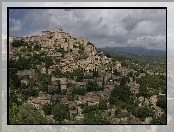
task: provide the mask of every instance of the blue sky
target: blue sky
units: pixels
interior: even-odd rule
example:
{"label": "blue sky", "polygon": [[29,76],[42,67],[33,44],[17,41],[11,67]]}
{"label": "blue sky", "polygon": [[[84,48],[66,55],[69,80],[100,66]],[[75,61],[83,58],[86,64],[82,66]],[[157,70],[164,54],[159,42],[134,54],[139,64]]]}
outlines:
{"label": "blue sky", "polygon": [[[31,21],[33,20],[25,21],[24,19],[30,12],[32,10],[26,9],[11,9],[9,12],[9,23],[10,31],[9,29],[10,36],[24,36],[30,32],[34,31],[35,29],[34,30],[32,25],[31,27]],[[17,28],[14,28],[15,27]]]}
{"label": "blue sky", "polygon": [[10,9],[9,12],[9,17],[13,19],[20,19],[26,15],[27,15],[27,14],[29,11],[29,9],[17,9],[19,10],[14,9]]}
{"label": "blue sky", "polygon": [[[51,30],[55,31],[61,26],[64,30],[68,32],[72,35],[77,38],[86,38],[93,43],[97,47],[114,47],[141,46],[150,49],[159,49],[164,50],[166,46],[165,41],[166,40],[165,35],[165,10],[118,10],[120,9],[112,10],[72,10],[68,11],[62,10],[27,10],[15,10],[10,11],[10,36],[25,36],[36,35],[40,34],[42,30]],[[35,6],[44,6],[48,5],[53,6],[57,5],[62,6],[82,6],[82,3],[77,4],[73,3],[60,3],[62,4],[54,3],[36,3]],[[114,6],[114,3],[101,3],[97,6]],[[28,4],[26,3],[22,4],[12,4],[9,6],[19,6],[17,5],[29,6],[33,5],[32,3]],[[120,3],[116,5],[123,6],[131,6],[130,3]],[[170,29],[168,35],[168,37],[174,38],[172,36],[174,32]],[[2,8],[3,16],[6,13],[4,8],[8,4],[2,4],[5,6]],[[158,4],[162,6],[168,5],[166,6],[172,7],[168,3]],[[168,25],[169,26],[174,19],[173,17],[167,20],[171,21]],[[146,3],[144,5],[153,6],[153,2],[152,4]],[[89,7],[90,2],[84,5]],[[138,3],[137,2],[137,6],[141,6],[142,4]],[[95,3],[92,5],[95,6]],[[135,4],[132,4],[133,7]]]}

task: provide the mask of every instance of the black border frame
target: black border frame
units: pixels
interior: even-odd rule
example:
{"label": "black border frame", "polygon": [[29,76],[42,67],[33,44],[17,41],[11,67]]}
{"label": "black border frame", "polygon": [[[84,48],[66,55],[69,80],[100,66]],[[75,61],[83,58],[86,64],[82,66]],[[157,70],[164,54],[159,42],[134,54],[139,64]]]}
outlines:
{"label": "black border frame", "polygon": [[10,124],[9,121],[9,10],[12,9],[165,9],[166,11],[166,106],[167,104],[167,7],[7,7],[7,125],[109,125],[107,126],[112,125],[167,125],[167,106],[166,109],[166,124]]}

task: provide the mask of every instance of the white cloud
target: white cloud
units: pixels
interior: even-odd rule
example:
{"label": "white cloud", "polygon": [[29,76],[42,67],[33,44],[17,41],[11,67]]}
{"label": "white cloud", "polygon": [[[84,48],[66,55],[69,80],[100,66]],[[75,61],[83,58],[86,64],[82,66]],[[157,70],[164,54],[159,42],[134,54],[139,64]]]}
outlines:
{"label": "white cloud", "polygon": [[[161,24],[159,23],[153,22],[155,21],[148,20],[144,20],[139,22],[138,21],[137,27],[136,25],[135,29],[133,29],[132,33],[134,33],[138,35],[141,35],[139,34],[144,35],[152,35],[157,32],[159,28],[161,25]],[[161,26],[164,26],[165,29],[165,25],[163,25]]]}
{"label": "white cloud", "polygon": [[9,25],[10,23],[9,28],[10,33],[11,32],[16,31],[20,31],[22,28],[22,22],[21,21],[17,19],[13,19],[9,18]]}
{"label": "white cloud", "polygon": [[[48,10],[41,13],[37,15],[35,12],[31,12],[26,20],[21,22],[22,24],[34,18],[34,20],[30,22],[34,24],[31,26],[37,30],[28,33],[25,35],[38,33],[43,30],[47,29],[52,30],[56,30],[61,26],[67,31],[71,33],[75,37],[86,37],[97,45],[107,45],[103,44],[98,41],[106,37],[107,39],[104,43],[114,43],[117,45],[121,44],[125,44],[129,40],[135,40],[144,36],[150,35],[151,37],[160,35],[163,36],[165,31],[164,32],[165,26],[164,20],[161,24],[160,20],[164,18],[165,12],[161,10],[152,11],[148,10],[144,11],[145,10],[130,10],[128,11],[123,9],[118,11],[113,12],[111,8],[108,10],[89,10],[66,12],[62,10],[52,11],[54,10]],[[78,3],[74,2],[68,3],[70,2],[35,2],[37,3],[29,2],[16,2],[14,3],[3,3],[3,7],[2,10],[5,16],[7,6],[28,6],[43,7],[48,6],[56,7],[63,6],[68,7],[77,6],[75,7],[82,6],[94,6],[94,7],[98,6],[103,7],[101,6],[122,7],[132,7],[130,6],[137,7],[141,7],[146,6],[144,7],[152,6],[150,7],[157,6],[162,7],[167,6],[169,15],[168,16],[168,28],[171,33],[174,29],[172,26],[174,19],[172,12],[174,11],[173,7],[171,3],[167,3],[147,2],[146,3],[142,2],[135,2],[131,3],[125,2],[119,2],[115,3],[111,2],[103,2],[99,3],[95,2],[92,3],[88,2],[80,2]],[[12,30],[17,30],[21,28],[18,26]],[[128,21],[129,13],[132,21]],[[6,32],[6,28],[3,28],[3,32]],[[123,19],[127,17],[124,24]],[[151,41],[155,39],[147,39]],[[47,19],[49,14],[51,16]],[[171,43],[173,42],[167,41]],[[4,23],[5,26],[5,20]],[[170,45],[172,44],[167,44]]]}
{"label": "white cloud", "polygon": [[153,36],[146,35],[148,36],[144,36],[134,39],[129,39],[127,40],[127,44],[129,44],[131,46],[142,46],[148,48],[158,49],[160,48],[161,50],[165,50],[166,48],[166,37],[165,35],[161,36],[163,35]]}

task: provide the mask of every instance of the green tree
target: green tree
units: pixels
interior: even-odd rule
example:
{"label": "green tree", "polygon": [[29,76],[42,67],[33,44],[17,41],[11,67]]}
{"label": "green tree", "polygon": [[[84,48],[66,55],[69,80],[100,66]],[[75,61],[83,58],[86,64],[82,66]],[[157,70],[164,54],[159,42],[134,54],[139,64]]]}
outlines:
{"label": "green tree", "polygon": [[166,96],[162,95],[159,95],[157,98],[157,106],[158,106],[165,110],[166,112],[166,106],[167,108],[166,101]]}
{"label": "green tree", "polygon": [[60,78],[64,76],[63,74],[59,68],[56,68],[55,71],[52,71],[53,76],[58,77],[56,78]]}
{"label": "green tree", "polygon": [[85,95],[86,93],[86,89],[82,88],[73,88],[72,94],[74,94]]}
{"label": "green tree", "polygon": [[45,103],[42,107],[42,109],[46,115],[51,115],[51,111],[52,107],[51,104]]}
{"label": "green tree", "polygon": [[136,116],[142,120],[143,121],[144,121],[146,117],[152,117],[154,113],[153,112],[151,109],[146,106],[142,107],[140,107],[137,111],[137,112]]}
{"label": "green tree", "polygon": [[40,51],[41,50],[41,46],[39,45],[34,45],[33,50]]}
{"label": "green tree", "polygon": [[57,121],[62,121],[67,118],[68,118],[68,107],[60,103],[56,103],[53,107],[51,111],[51,114],[54,115],[54,119]]}
{"label": "green tree", "polygon": [[86,91],[89,92],[94,91],[98,91],[103,90],[102,87],[98,86],[99,85],[95,82],[89,81],[86,85]]}
{"label": "green tree", "polygon": [[125,86],[129,79],[127,78],[129,77],[122,77],[120,81],[120,86]]}
{"label": "green tree", "polygon": [[22,40],[12,40],[14,41],[10,44],[14,47],[26,46],[28,44],[26,43]]}
{"label": "green tree", "polygon": [[19,114],[19,110],[17,105],[13,103],[13,104],[10,108],[9,122],[9,124],[18,124],[22,123],[22,122],[21,118]]}
{"label": "green tree", "polygon": [[26,105],[21,105],[19,108],[19,116],[20,116],[22,121],[21,124],[46,124],[51,123],[48,119],[42,116],[41,114],[36,108],[29,104],[24,104]]}
{"label": "green tree", "polygon": [[100,100],[99,105],[98,103],[99,110],[106,110],[107,108],[107,101],[105,100]]}
{"label": "green tree", "polygon": [[38,74],[38,81],[42,84],[51,84],[51,78],[52,76],[47,73],[40,73],[42,74]]}
{"label": "green tree", "polygon": [[116,70],[118,69],[114,69],[113,72],[115,73],[112,73],[116,76],[119,76],[121,73]]}
{"label": "green tree", "polygon": [[83,110],[83,113],[91,113],[98,110],[98,109],[97,105],[93,105],[89,106],[85,106]]}
{"label": "green tree", "polygon": [[46,56],[43,61],[44,61],[46,69],[48,69],[52,64],[53,66],[53,60],[51,56]]}
{"label": "green tree", "polygon": [[121,111],[121,108],[119,107],[117,107],[115,111],[115,115],[117,116]]}
{"label": "green tree", "polygon": [[9,102],[10,107],[14,105],[14,104],[18,106],[22,104],[22,102],[18,100],[18,96],[16,94],[17,89],[16,91],[15,89],[12,85],[10,88]]}
{"label": "green tree", "polygon": [[98,71],[95,69],[97,68],[93,69],[93,77],[98,77]]}
{"label": "green tree", "polygon": [[129,101],[130,103],[130,98],[131,92],[130,91],[130,87],[126,86],[120,86],[116,85],[114,89],[111,91],[111,96],[110,94],[109,100],[110,104],[115,104],[118,100],[123,101],[128,103]]}
{"label": "green tree", "polygon": [[145,98],[147,98],[149,96],[149,92],[146,86],[141,85],[139,88],[139,94]]}
{"label": "green tree", "polygon": [[168,123],[166,121],[166,117],[167,119],[166,113],[163,113],[160,117],[156,117],[155,119],[155,116],[151,122],[153,124],[162,124],[160,125],[165,124]]}

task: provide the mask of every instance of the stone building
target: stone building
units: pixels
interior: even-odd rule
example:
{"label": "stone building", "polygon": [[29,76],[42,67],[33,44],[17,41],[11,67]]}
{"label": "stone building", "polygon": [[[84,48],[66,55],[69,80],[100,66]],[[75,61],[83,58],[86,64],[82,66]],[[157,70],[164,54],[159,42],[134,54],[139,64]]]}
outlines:
{"label": "stone building", "polygon": [[48,85],[48,92],[52,92],[58,90],[58,84],[55,82],[50,85]]}
{"label": "stone building", "polygon": [[33,69],[29,69],[31,70],[18,70],[16,74],[17,75],[20,77],[25,76],[27,76],[27,74],[30,78],[34,76],[35,74],[35,70]]}
{"label": "stone building", "polygon": [[46,103],[50,104],[51,102],[51,95],[50,94],[46,94],[45,92],[40,91],[39,93],[39,97],[29,97],[27,101],[28,104],[31,104],[38,109],[41,109],[42,108],[42,104],[43,105]]}

